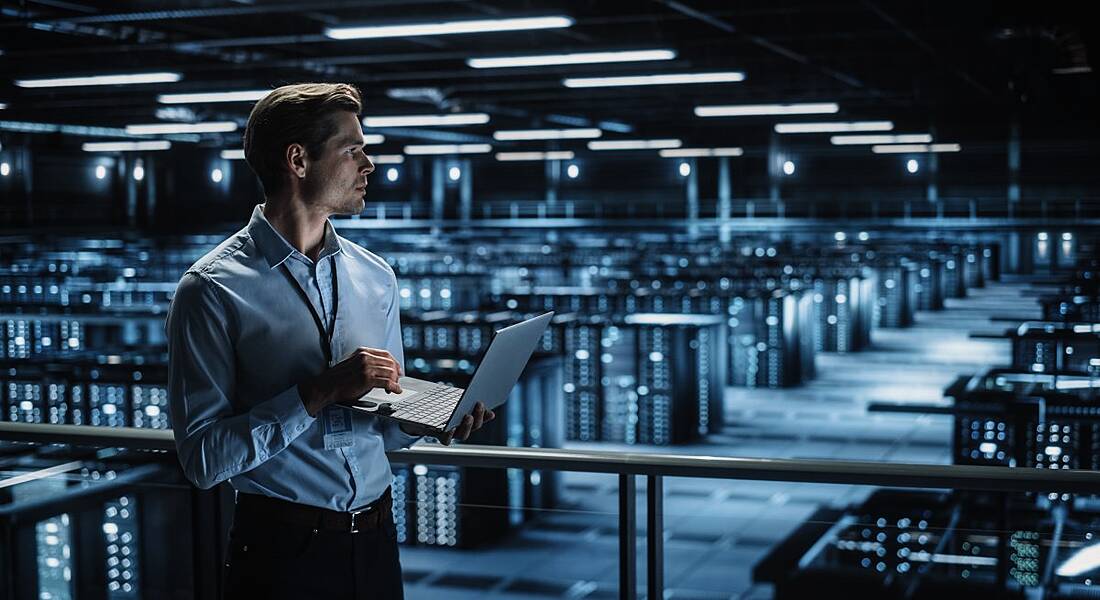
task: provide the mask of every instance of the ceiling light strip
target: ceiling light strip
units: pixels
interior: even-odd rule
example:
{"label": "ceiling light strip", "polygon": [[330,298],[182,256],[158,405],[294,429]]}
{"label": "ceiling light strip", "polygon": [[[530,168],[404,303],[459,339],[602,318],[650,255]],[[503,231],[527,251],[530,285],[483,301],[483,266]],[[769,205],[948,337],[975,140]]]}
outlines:
{"label": "ceiling light strip", "polygon": [[182,79],[182,74],[173,72],[152,72],[152,73],[118,74],[58,78],[28,79],[16,80],[14,85],[24,88],[40,88],[73,87],[107,85],[124,85],[158,83],[173,83]]}
{"label": "ceiling light strip", "polygon": [[485,113],[458,113],[454,114],[434,115],[406,115],[384,116],[367,116],[362,119],[363,125],[370,128],[391,127],[447,126],[484,124],[489,122],[490,116]]}
{"label": "ceiling light strip", "polygon": [[883,131],[892,131],[894,127],[893,121],[858,121],[856,122],[818,122],[796,123],[779,123],[774,126],[774,131],[781,134],[818,133],[837,133]]}
{"label": "ceiling light strip", "polygon": [[442,144],[440,145],[408,145],[404,147],[404,153],[408,155],[435,155],[458,154],[482,154],[490,152],[492,148],[490,144]]}
{"label": "ceiling light strip", "polygon": [[650,49],[646,50],[591,52],[543,55],[488,57],[471,58],[466,61],[468,66],[475,68],[500,68],[584,64],[670,60],[676,58],[676,51],[668,49]]}
{"label": "ceiling light strip", "polygon": [[659,151],[660,156],[666,158],[707,157],[735,157],[743,155],[743,149],[739,147],[725,147],[723,148],[688,148],[664,149]]}
{"label": "ceiling light strip", "polygon": [[171,149],[171,142],[164,140],[148,140],[146,141],[124,142],[87,142],[82,144],[82,150],[89,152],[115,152],[138,151],[159,151]]}
{"label": "ceiling light strip", "polygon": [[574,22],[572,18],[564,16],[545,16],[539,17],[432,22],[356,27],[340,27],[326,28],[325,35],[330,38],[340,40],[424,36],[528,30],[563,28],[572,26]]}
{"label": "ceiling light strip", "polygon": [[681,140],[677,139],[655,139],[651,140],[624,140],[592,141],[588,142],[587,147],[591,150],[601,151],[610,150],[634,150],[657,149],[679,148],[682,144]]}
{"label": "ceiling light strip", "polygon": [[692,84],[711,83],[730,83],[743,81],[745,77],[744,72],[731,71],[729,72],[662,74],[635,76],[599,77],[585,78],[567,78],[562,80],[563,85],[570,88],[618,87],[629,86]]}
{"label": "ceiling light strip", "polygon": [[838,135],[830,137],[830,142],[834,145],[860,145],[883,144],[925,144],[933,142],[931,134],[898,134],[896,135]]}
{"label": "ceiling light strip", "polygon": [[574,152],[570,151],[552,151],[548,152],[499,152],[494,157],[499,161],[533,161],[556,160],[572,160],[575,156]]}
{"label": "ceiling light strip", "polygon": [[948,153],[961,151],[961,145],[956,143],[941,143],[937,144],[906,144],[884,145],[873,145],[871,149],[873,153],[880,154],[915,153]]}
{"label": "ceiling light strip", "polygon": [[829,114],[839,112],[839,105],[835,103],[795,103],[791,104],[768,104],[696,106],[694,112],[697,117],[755,116],[804,114]]}
{"label": "ceiling light strip", "polygon": [[223,133],[236,131],[238,127],[237,122],[227,121],[219,122],[187,123],[166,123],[126,125],[126,133],[137,135],[150,135],[184,133]]}
{"label": "ceiling light strip", "polygon": [[598,138],[602,136],[602,131],[597,128],[574,128],[572,129],[547,129],[525,130],[511,130],[497,131],[493,133],[493,138],[499,141],[553,140],[574,139],[587,139]]}
{"label": "ceiling light strip", "polygon": [[241,91],[215,92],[193,93],[161,94],[157,96],[158,103],[167,104],[210,103],[256,101],[267,95],[272,90],[243,90]]}

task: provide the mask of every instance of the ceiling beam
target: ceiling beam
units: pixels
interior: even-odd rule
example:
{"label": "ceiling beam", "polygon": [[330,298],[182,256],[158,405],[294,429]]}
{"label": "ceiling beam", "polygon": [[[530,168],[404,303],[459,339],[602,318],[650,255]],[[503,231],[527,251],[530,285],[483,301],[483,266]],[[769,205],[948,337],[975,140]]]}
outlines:
{"label": "ceiling beam", "polygon": [[770,41],[764,37],[739,31],[735,26],[723,20],[691,7],[677,0],[654,0],[677,12],[696,19],[721,30],[741,37],[750,42],[775,54],[795,62],[814,69],[848,86],[857,88],[875,96],[885,96],[882,92],[872,87],[853,75],[839,71],[827,66],[816,64],[807,57],[793,50]]}
{"label": "ceiling beam", "polygon": [[955,66],[956,63],[943,60],[937,51],[932,46],[871,0],[863,0],[863,4],[873,13],[886,23],[893,27],[903,36],[911,41],[919,48],[942,64],[949,65],[947,69],[987,97],[994,97],[993,91],[975,79],[963,69]]}

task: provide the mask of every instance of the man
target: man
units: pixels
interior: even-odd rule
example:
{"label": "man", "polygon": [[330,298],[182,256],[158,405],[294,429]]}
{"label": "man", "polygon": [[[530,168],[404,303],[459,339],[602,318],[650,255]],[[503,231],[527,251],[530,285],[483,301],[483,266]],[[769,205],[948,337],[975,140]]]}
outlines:
{"label": "man", "polygon": [[[237,507],[229,545],[226,579],[227,598],[403,598],[403,591],[390,492],[392,475],[385,451],[408,446],[427,433],[344,407],[376,387],[399,394],[403,362],[396,277],[386,261],[336,234],[328,217],[360,213],[372,164],[366,155],[360,122],[361,99],[356,87],[344,84],[302,84],[276,88],[253,107],[244,136],[245,159],[264,185],[266,203],[256,207],[247,226],[195,263],[181,278],[168,315],[170,406],[179,458],[189,480],[202,489],[228,480],[237,491]],[[439,441],[463,440],[495,415],[481,406]]]}

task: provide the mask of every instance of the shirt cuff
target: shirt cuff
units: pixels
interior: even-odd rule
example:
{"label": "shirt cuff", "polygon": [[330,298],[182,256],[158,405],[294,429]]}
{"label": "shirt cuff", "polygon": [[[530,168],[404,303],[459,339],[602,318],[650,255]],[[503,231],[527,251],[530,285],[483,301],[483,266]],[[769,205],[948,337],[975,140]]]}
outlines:
{"label": "shirt cuff", "polygon": [[404,431],[400,425],[400,423],[394,422],[392,428],[392,441],[396,443],[399,448],[408,448],[416,442],[422,439],[423,436],[416,436],[408,434]]}
{"label": "shirt cuff", "polygon": [[288,444],[312,426],[316,419],[307,412],[297,386],[296,385],[270,399],[272,411],[279,423],[283,438]]}

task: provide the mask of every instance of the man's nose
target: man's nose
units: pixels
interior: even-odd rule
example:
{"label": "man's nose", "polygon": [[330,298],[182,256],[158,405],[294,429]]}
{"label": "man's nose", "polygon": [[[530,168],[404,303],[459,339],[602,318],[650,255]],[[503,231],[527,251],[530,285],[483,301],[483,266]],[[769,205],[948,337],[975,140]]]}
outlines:
{"label": "man's nose", "polygon": [[368,155],[365,159],[365,164],[362,168],[363,171],[365,171],[364,175],[369,175],[375,171],[375,167],[374,163],[370,159]]}

